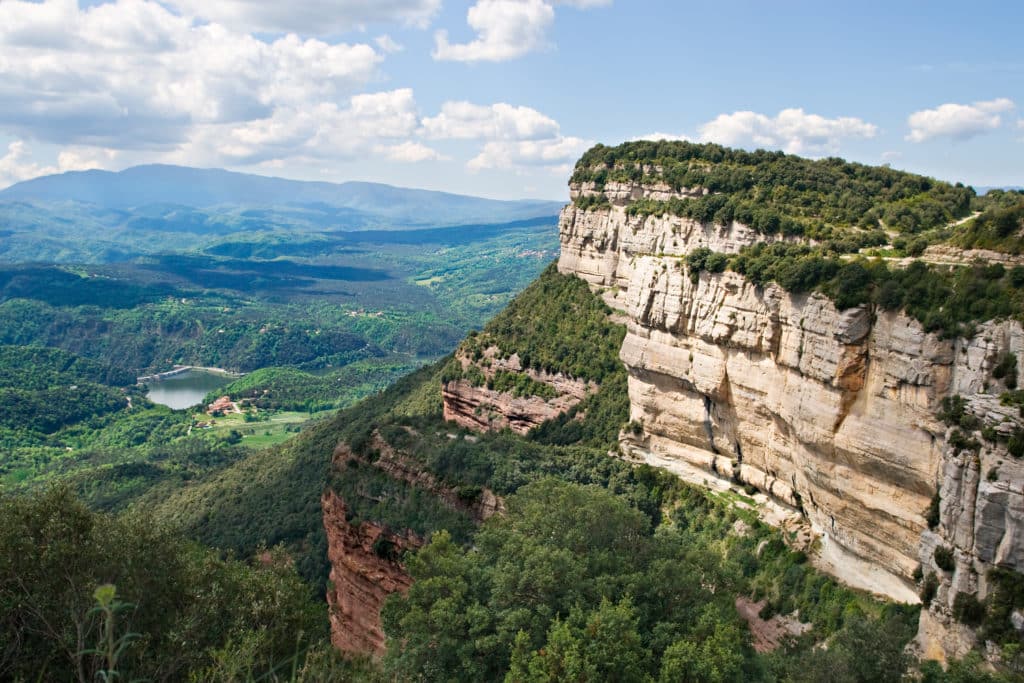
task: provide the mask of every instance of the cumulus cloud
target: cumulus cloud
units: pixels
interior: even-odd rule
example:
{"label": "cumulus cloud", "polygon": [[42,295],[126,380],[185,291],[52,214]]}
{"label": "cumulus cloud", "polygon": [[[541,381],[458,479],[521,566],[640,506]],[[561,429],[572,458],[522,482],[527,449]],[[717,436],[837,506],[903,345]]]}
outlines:
{"label": "cumulus cloud", "polygon": [[848,138],[872,138],[879,132],[876,126],[854,117],[825,118],[819,115],[805,113],[803,109],[792,108],[782,110],[774,117],[750,111],[741,111],[721,115],[700,127],[701,140],[732,146],[778,148],[790,153],[813,155],[832,154],[838,151],[841,140]]}
{"label": "cumulus cloud", "polygon": [[532,108],[501,103],[484,106],[464,101],[451,101],[443,104],[441,111],[437,116],[425,118],[423,122],[423,132],[427,137],[437,139],[476,139],[480,138],[514,140],[525,140],[557,137],[560,128],[556,121]]}
{"label": "cumulus cloud", "polygon": [[478,0],[467,12],[467,22],[477,35],[476,39],[466,43],[451,43],[445,30],[438,31],[435,35],[434,59],[439,60],[470,62],[489,61],[493,62],[510,60],[547,47],[546,32],[555,19],[554,5],[566,5],[581,9],[610,5],[613,0]]}
{"label": "cumulus cloud", "polygon": [[421,143],[409,141],[394,145],[377,147],[377,152],[389,160],[398,162],[415,163],[426,161],[446,161],[450,158]]}
{"label": "cumulus cloud", "polygon": [[467,12],[467,22],[478,35],[477,39],[465,44],[453,44],[449,42],[447,31],[438,31],[435,37],[436,46],[433,55],[434,59],[469,62],[510,60],[546,46],[545,32],[554,19],[554,8],[542,0],[479,0]]}
{"label": "cumulus cloud", "polygon": [[1014,109],[1015,103],[1006,97],[992,100],[976,102],[969,104],[946,103],[936,108],[923,110],[912,113],[908,118],[910,132],[905,138],[910,141],[918,143],[939,137],[945,137],[957,140],[965,140],[996,129],[1002,125],[1001,113]]}
{"label": "cumulus cloud", "polygon": [[302,107],[279,107],[270,117],[233,124],[198,127],[191,139],[170,157],[173,162],[197,165],[225,162],[244,165],[257,164],[281,158],[333,160],[349,160],[370,155],[376,151],[389,149],[385,143],[406,140],[418,129],[419,121],[414,95],[410,88],[355,95],[343,106],[329,101]]}
{"label": "cumulus cloud", "polygon": [[330,100],[372,79],[383,56],[367,44],[334,44],[288,35],[268,43],[214,24],[195,25],[152,1],[130,0],[84,8],[66,0],[46,0],[41,3],[6,0],[0,4],[0,96],[0,126],[21,137],[32,137],[59,144],[81,144],[128,148],[173,147],[189,136],[196,125],[214,125],[272,117],[277,107],[300,107],[317,100]]}
{"label": "cumulus cloud", "polygon": [[[146,160],[187,165],[274,168],[325,168],[334,163],[372,158],[398,163],[449,161],[445,147],[436,148],[432,141],[479,141],[468,169],[541,170],[564,169],[589,143],[562,134],[556,120],[534,109],[502,102],[487,105],[461,101],[447,102],[424,119],[411,88],[361,93],[376,78],[385,55],[403,48],[386,34],[352,44],[305,38],[293,32],[261,37],[244,32],[257,26],[269,28],[280,3],[210,3],[208,12],[196,3],[193,17],[188,0],[121,0],[82,7],[74,0],[0,0],[0,134],[22,141],[0,152],[0,181],[12,182],[44,173],[113,164]],[[608,3],[598,0],[478,0],[474,21],[483,28],[500,19],[502,4],[552,13],[555,3],[585,8]],[[399,19],[426,22],[440,4],[431,0],[370,2],[339,2],[342,10],[388,12],[409,9]],[[480,39],[485,42],[520,41],[523,35],[543,38],[543,34],[500,26]],[[58,158],[34,160],[26,145],[31,142],[62,150]],[[290,20],[303,21],[305,6]],[[301,28],[276,23],[274,29]]]}
{"label": "cumulus cloud", "polygon": [[275,0],[166,0],[169,4],[183,14],[222,24],[236,31],[278,33],[292,32],[305,35],[330,35],[372,24],[397,22],[422,28],[427,27],[442,5],[440,0],[304,0],[292,3]]}
{"label": "cumulus cloud", "polygon": [[65,149],[58,154],[56,164],[42,164],[35,160],[27,144],[21,140],[16,140],[8,145],[6,152],[0,159],[0,188],[25,180],[43,175],[95,168],[106,168],[115,158],[117,153],[113,150],[78,148]]}
{"label": "cumulus cloud", "polygon": [[563,171],[567,165],[576,160],[592,143],[577,137],[560,137],[546,140],[498,141],[488,142],[477,156],[470,160],[466,167],[473,171],[488,169],[506,169],[521,170],[527,167],[545,166],[556,172]]}
{"label": "cumulus cloud", "polygon": [[569,162],[573,161],[590,143],[579,138],[562,136],[558,122],[533,108],[502,103],[480,105],[464,101],[450,101],[444,103],[436,116],[423,118],[419,133],[428,139],[443,140],[483,140],[484,145],[478,154],[468,162],[467,168],[473,172],[487,169],[522,170],[527,168],[546,167],[551,170],[560,170]]}
{"label": "cumulus cloud", "polygon": [[17,182],[38,176],[56,172],[56,167],[43,167],[34,161],[25,143],[21,140],[10,143],[5,154],[0,157],[0,187],[4,187]]}

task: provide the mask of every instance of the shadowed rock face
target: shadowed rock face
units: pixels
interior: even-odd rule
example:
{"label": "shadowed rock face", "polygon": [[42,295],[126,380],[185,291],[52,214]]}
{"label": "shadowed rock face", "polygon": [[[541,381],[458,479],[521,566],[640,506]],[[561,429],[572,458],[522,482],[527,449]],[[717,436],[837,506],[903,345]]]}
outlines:
{"label": "shadowed rock face", "polygon": [[323,493],[321,501],[328,542],[328,557],[331,567],[327,598],[333,645],[344,652],[367,654],[383,654],[385,642],[380,615],[380,610],[386,598],[393,592],[406,591],[413,581],[397,559],[404,550],[418,548],[424,541],[410,532],[399,534],[387,531],[380,525],[366,521],[353,526],[347,519],[347,505],[332,490]]}
{"label": "shadowed rock face", "polygon": [[[1009,456],[1003,443],[981,442],[979,452],[959,452],[948,443],[952,432],[937,416],[942,398],[956,394],[968,399],[968,411],[1005,434],[1020,423],[1016,408],[999,405],[1005,385],[992,377],[992,368],[1007,351],[1024,357],[1024,334],[1018,321],[983,323],[971,339],[944,340],[925,332],[917,321],[903,314],[860,307],[840,312],[824,294],[791,295],[774,284],[759,288],[735,273],[703,274],[693,283],[680,257],[701,246],[728,253],[764,238],[737,222],[727,226],[698,223],[685,218],[628,216],[624,207],[637,198],[666,192],[666,187],[606,187],[612,206],[584,211],[570,204],[562,212],[560,271],[581,277],[615,309],[626,312],[627,332],[620,355],[628,370],[632,420],[643,428],[622,436],[622,449],[629,455],[670,470],[698,485],[714,480],[752,485],[768,496],[777,519],[779,506],[803,517],[818,540],[815,563],[847,583],[899,601],[919,601],[912,576],[918,565],[940,577],[940,593],[922,620],[920,644],[930,657],[963,653],[973,635],[952,625],[949,610],[958,591],[987,595],[984,577],[993,565],[1024,571],[1024,462]],[[940,572],[931,557],[937,544],[955,550],[956,572]],[[924,514],[937,490],[942,498],[940,525],[930,531]],[[595,193],[592,188],[573,187],[573,196]]]}
{"label": "shadowed rock face", "polygon": [[[322,495],[321,503],[328,544],[328,558],[331,568],[327,594],[332,644],[340,650],[348,653],[382,655],[385,649],[385,636],[382,629],[380,610],[388,596],[396,592],[405,592],[413,582],[401,560],[403,552],[420,548],[426,540],[410,530],[392,530],[372,521],[350,523],[347,503],[330,489]],[[339,444],[332,455],[332,464],[336,468],[353,459],[360,460],[360,466],[377,468],[394,480],[403,481],[435,496],[452,508],[466,512],[478,522],[505,511],[504,501],[487,488],[471,501],[463,500],[454,488],[446,487],[412,458],[389,444],[375,431],[370,445],[379,455],[372,463],[355,455],[347,444]]]}

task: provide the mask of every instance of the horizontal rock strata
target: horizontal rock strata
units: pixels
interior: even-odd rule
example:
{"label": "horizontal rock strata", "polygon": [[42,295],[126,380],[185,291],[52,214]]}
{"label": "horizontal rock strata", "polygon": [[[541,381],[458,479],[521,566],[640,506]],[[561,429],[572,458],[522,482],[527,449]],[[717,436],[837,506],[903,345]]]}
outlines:
{"label": "horizontal rock strata", "polygon": [[[764,238],[741,224],[712,225],[672,216],[629,216],[624,208],[638,197],[659,197],[665,187],[615,187],[605,191],[612,205],[584,210],[571,204],[562,211],[560,271],[584,278],[628,322],[621,357],[628,370],[632,428],[622,435],[622,450],[632,457],[670,470],[694,483],[753,486],[771,501],[762,511],[776,521],[802,517],[816,539],[815,563],[845,582],[895,600],[919,602],[915,571],[935,572],[941,581],[938,595],[922,619],[920,643],[929,656],[960,655],[970,645],[972,634],[951,621],[951,607],[958,591],[985,598],[987,571],[995,566],[1024,571],[1024,462],[1007,454],[1004,441],[985,441],[978,430],[978,450],[956,450],[949,441],[952,430],[937,417],[944,398],[960,394],[980,423],[1006,435],[1019,426],[1018,408],[999,405],[1005,385],[992,377],[992,369],[1007,352],[1024,358],[1024,332],[1016,321],[982,323],[970,339],[946,340],[925,332],[919,323],[905,314],[860,307],[840,312],[824,294],[790,294],[773,284],[759,288],[732,271],[691,278],[681,258],[698,246],[729,254]],[[938,544],[954,549],[956,571],[942,572],[932,557]],[[929,530],[926,513],[936,492],[941,498],[940,523]],[[573,195],[595,194],[594,188],[577,187]]]}

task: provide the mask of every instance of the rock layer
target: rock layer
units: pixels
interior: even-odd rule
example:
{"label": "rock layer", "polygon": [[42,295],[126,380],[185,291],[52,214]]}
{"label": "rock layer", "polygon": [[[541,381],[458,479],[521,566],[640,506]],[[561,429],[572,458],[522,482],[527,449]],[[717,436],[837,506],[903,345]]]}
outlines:
{"label": "rock layer", "polygon": [[372,522],[362,522],[354,526],[348,520],[347,503],[329,489],[322,496],[323,521],[328,541],[328,557],[331,567],[327,594],[332,644],[344,652],[364,654],[383,654],[385,640],[381,623],[380,610],[386,598],[394,592],[407,590],[413,582],[398,559],[403,550],[418,548],[424,541],[411,532],[393,533]]}
{"label": "rock layer", "polygon": [[551,398],[532,396],[517,396],[512,393],[489,389],[486,385],[476,386],[467,379],[449,381],[442,386],[444,419],[477,431],[498,431],[506,427],[519,434],[525,434],[535,427],[567,411],[584,399],[591,392],[596,390],[596,385],[559,374],[550,373],[522,367],[517,353],[503,359],[494,346],[483,351],[480,360],[474,360],[461,353],[455,358],[465,370],[473,366],[486,381],[492,379],[498,371],[524,374],[533,381],[551,388],[556,395]]}
{"label": "rock layer", "polygon": [[[571,204],[562,212],[560,272],[579,275],[628,319],[621,357],[628,370],[632,428],[622,435],[622,448],[628,455],[667,468],[697,484],[711,480],[754,486],[772,499],[775,517],[780,506],[804,517],[817,540],[816,564],[850,584],[899,601],[918,602],[914,575],[919,566],[941,578],[938,596],[922,620],[921,645],[929,656],[961,654],[970,643],[970,630],[952,626],[949,614],[957,591],[986,596],[986,574],[992,565],[1024,571],[1024,463],[1008,455],[1004,444],[986,441],[976,431],[977,451],[951,446],[951,429],[937,417],[943,397],[962,395],[980,424],[1005,433],[1018,427],[1017,409],[1000,406],[999,395],[1007,387],[991,375],[1001,356],[1024,352],[1024,332],[1016,321],[984,323],[970,339],[946,340],[927,332],[906,314],[861,307],[839,312],[824,294],[789,294],[774,284],[761,288],[730,272],[691,277],[680,257],[700,246],[727,253],[764,238],[741,224],[719,226],[671,216],[628,216],[628,201],[662,192],[665,188],[615,187],[608,206],[584,211]],[[937,544],[954,549],[957,570],[942,573],[932,558]],[[937,491],[942,501],[939,526],[930,530],[924,515]],[[573,188],[573,194],[594,194],[593,188]]]}

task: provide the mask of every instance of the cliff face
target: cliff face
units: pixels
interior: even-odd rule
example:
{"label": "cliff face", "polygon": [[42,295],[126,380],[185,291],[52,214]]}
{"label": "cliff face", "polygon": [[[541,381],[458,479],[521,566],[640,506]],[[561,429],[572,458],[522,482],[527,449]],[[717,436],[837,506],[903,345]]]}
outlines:
{"label": "cliff face", "polygon": [[[461,353],[455,358],[465,371],[473,367],[485,383],[478,386],[466,378],[446,382],[442,388],[444,418],[466,428],[482,431],[509,429],[519,434],[525,434],[535,427],[569,410],[597,388],[595,384],[574,379],[561,374],[548,373],[529,368],[524,370],[517,353],[506,359],[501,358],[496,347],[490,347],[484,350],[480,359],[474,360]],[[532,382],[550,389],[550,397],[531,395],[516,396],[513,392],[488,388],[486,382],[492,379],[500,372],[526,375]]]}
{"label": "cliff face", "polygon": [[[939,578],[939,592],[922,619],[920,644],[928,656],[961,655],[973,637],[969,630],[953,625],[950,610],[959,591],[985,598],[987,572],[995,566],[1024,571],[1024,462],[1007,454],[1005,441],[986,441],[979,430],[985,426],[1007,435],[1019,426],[1018,408],[999,404],[1006,385],[993,377],[993,369],[1006,353],[1024,353],[1024,332],[1018,322],[983,323],[971,339],[945,340],[925,332],[917,321],[903,314],[860,307],[840,312],[824,294],[792,295],[773,284],[760,289],[736,273],[702,274],[694,283],[679,257],[700,246],[727,253],[766,238],[741,225],[716,226],[676,217],[629,217],[624,208],[638,197],[672,195],[668,188],[616,185],[604,188],[613,206],[584,211],[571,204],[562,212],[560,271],[584,278],[613,308],[625,312],[628,330],[620,355],[629,372],[632,429],[623,434],[622,449],[633,457],[670,470],[696,484],[755,486],[769,518],[801,518],[812,534],[815,563],[847,583],[904,602],[919,602],[914,576],[917,566]],[[978,448],[951,441],[952,430],[937,417],[943,397],[964,396],[967,413],[980,418],[974,435]],[[933,558],[938,545],[954,551],[955,571],[942,571]],[[926,513],[936,492],[941,498],[939,525],[930,530]],[[593,187],[573,187],[573,196],[595,194]]]}
{"label": "cliff face", "polygon": [[404,550],[418,548],[424,540],[408,532],[400,534],[392,533],[375,523],[363,522],[353,526],[348,520],[346,503],[329,489],[322,497],[323,518],[328,540],[328,558],[331,565],[327,595],[332,645],[345,652],[383,654],[385,640],[380,617],[380,610],[387,596],[394,592],[407,590],[412,582],[398,558]]}
{"label": "cliff face", "polygon": [[[364,521],[354,524],[349,520],[349,504],[330,489],[322,495],[321,504],[328,543],[328,559],[331,567],[327,594],[332,644],[343,652],[383,655],[385,640],[380,615],[381,606],[390,594],[408,589],[413,582],[401,561],[403,553],[420,547],[426,540],[410,530],[393,530],[373,521]],[[355,459],[361,468],[376,468],[393,480],[403,482],[438,499],[451,508],[464,511],[478,522],[504,511],[504,501],[486,487],[470,500],[463,499],[457,490],[444,485],[405,454],[389,445],[378,432],[373,432],[369,446],[378,456],[371,462],[356,455],[347,443],[338,444],[332,456],[332,466],[336,471]]]}

